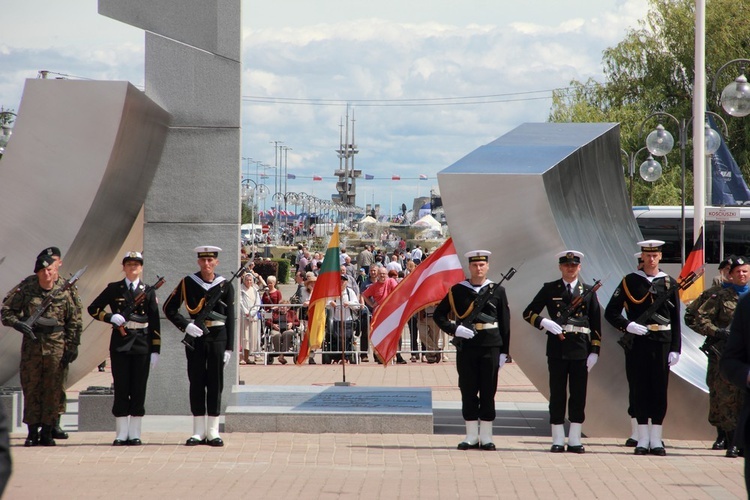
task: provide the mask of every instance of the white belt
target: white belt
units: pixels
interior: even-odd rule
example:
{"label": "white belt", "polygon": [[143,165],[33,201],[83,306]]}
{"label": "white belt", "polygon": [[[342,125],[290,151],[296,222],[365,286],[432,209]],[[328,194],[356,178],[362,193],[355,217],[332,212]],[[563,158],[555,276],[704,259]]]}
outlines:
{"label": "white belt", "polygon": [[494,323],[478,323],[473,325],[476,330],[479,331],[488,329],[497,328],[498,327],[498,323],[496,322]]}
{"label": "white belt", "polygon": [[578,333],[590,333],[590,328],[586,327],[570,325],[565,324],[562,328],[564,332],[571,333],[575,332]]}
{"label": "white belt", "polygon": [[211,327],[222,326],[226,325],[224,321],[213,320],[209,320],[204,322],[205,327]]}
{"label": "white belt", "polygon": [[667,331],[671,330],[671,325],[667,325],[650,324],[646,326],[649,331]]}
{"label": "white belt", "polygon": [[124,328],[133,330],[144,329],[148,327],[148,323],[143,323],[132,321],[127,321],[124,325],[123,324]]}

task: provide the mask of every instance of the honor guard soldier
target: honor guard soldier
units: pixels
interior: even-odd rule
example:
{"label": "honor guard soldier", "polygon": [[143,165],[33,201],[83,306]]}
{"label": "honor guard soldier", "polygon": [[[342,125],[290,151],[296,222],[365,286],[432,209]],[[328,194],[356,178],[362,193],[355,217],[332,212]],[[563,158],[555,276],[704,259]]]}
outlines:
{"label": "honor guard soldier", "polygon": [[[114,386],[114,401],[112,412],[115,417],[116,437],[112,446],[141,445],[141,435],[142,419],[145,414],[145,402],[148,376],[151,368],[155,367],[158,361],[161,344],[159,310],[154,287],[147,288],[140,279],[143,268],[143,255],[139,252],[127,252],[121,261],[125,278],[119,281],[110,283],[88,307],[89,314],[95,319],[112,325],[112,329],[109,348]],[[145,294],[143,298],[137,299],[141,293]],[[105,311],[108,306],[110,312]]]}
{"label": "honor guard soldier", "polygon": [[[194,433],[186,442],[187,447],[205,443],[212,446],[224,446],[219,433],[219,425],[224,366],[229,362],[234,344],[235,312],[234,300],[235,294],[233,286],[222,276],[215,273],[215,268],[219,263],[218,254],[222,249],[214,246],[201,246],[194,249],[197,254],[200,271],[187,276],[180,281],[165,303],[163,309],[166,317],[180,330],[186,333],[186,351],[191,411],[194,417]],[[205,303],[218,291],[218,299],[211,310],[203,311]],[[203,329],[190,320],[206,314],[209,319],[202,321]],[[183,303],[190,319],[179,312]]]}
{"label": "honor guard soldier", "polygon": [[709,406],[708,419],[710,424],[717,428],[717,438],[712,447],[715,451],[726,449],[726,456],[730,458],[738,458],[741,449],[735,441],[735,431],[743,396],[743,391],[727,380],[719,371],[720,358],[729,335],[729,328],[735,313],[738,303],[750,290],[748,283],[750,276],[750,262],[745,257],[732,255],[728,260],[726,277],[717,284],[705,291],[687,307],[684,318],[685,324],[696,332],[707,337],[701,349],[708,358],[707,364],[706,383],[709,389]]}
{"label": "honor guard soldier", "polygon": [[[80,306],[70,288],[66,289],[56,281],[57,271],[56,261],[51,255],[43,254],[36,259],[34,270],[36,280],[26,279],[6,295],[2,307],[2,323],[24,334],[21,348],[20,379],[24,397],[24,410],[23,421],[28,427],[28,436],[23,446],[56,446],[52,431],[59,418],[60,390],[65,366],[77,358],[82,326]],[[28,320],[41,311],[41,316],[32,324]],[[39,310],[46,300],[46,309]]]}
{"label": "honor guard soldier", "polygon": [[490,251],[476,250],[464,254],[468,261],[470,277],[452,287],[446,296],[435,309],[433,319],[440,329],[453,336],[457,351],[456,363],[462,400],[462,414],[466,424],[467,436],[458,446],[459,451],[475,448],[492,451],[496,449],[492,435],[492,423],[496,417],[494,398],[496,394],[499,370],[508,358],[510,335],[510,315],[505,289],[487,279]]}
{"label": "honor guard soldier", "polygon": [[[662,437],[662,427],[667,408],[667,392],[670,367],[676,365],[679,360],[681,344],[678,283],[658,268],[662,256],[661,247],[665,242],[657,240],[648,240],[637,243],[641,247],[642,269],[625,276],[614,292],[605,310],[605,319],[625,334],[621,342],[626,351],[626,372],[631,372],[632,414],[636,419],[638,426],[638,440],[635,450],[635,455],[645,455],[649,453],[659,456],[666,455]],[[624,307],[627,317],[621,316]]]}
{"label": "honor guard soldier", "polygon": [[[546,354],[548,358],[550,395],[549,406],[552,441],[551,453],[565,452],[565,437],[564,424],[567,394],[569,390],[568,412],[570,423],[567,452],[584,453],[585,449],[581,441],[582,425],[584,421],[588,373],[597,362],[601,343],[601,314],[595,288],[580,281],[578,277],[584,255],[579,251],[569,250],[556,255],[562,275],[561,279],[544,284],[523,313],[524,319],[536,328],[547,331]],[[545,307],[550,318],[539,316]]]}

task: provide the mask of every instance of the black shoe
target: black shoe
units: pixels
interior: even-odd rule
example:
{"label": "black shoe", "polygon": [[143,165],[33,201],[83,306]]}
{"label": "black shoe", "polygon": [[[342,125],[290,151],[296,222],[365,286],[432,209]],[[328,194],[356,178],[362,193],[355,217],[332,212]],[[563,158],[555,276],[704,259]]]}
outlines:
{"label": "black shoe", "polygon": [[40,438],[39,437],[39,425],[38,424],[34,425],[28,425],[29,429],[28,436],[25,441],[24,444],[25,447],[31,447],[38,446]]}
{"label": "black shoe", "polygon": [[637,440],[632,438],[628,438],[625,443],[625,446],[635,448],[637,445]]}
{"label": "black shoe", "polygon": [[661,447],[651,448],[650,450],[650,454],[652,455],[661,456],[665,456],[666,454],[665,448],[663,446]]}
{"label": "black shoe", "polygon": [[725,456],[728,458],[735,458],[739,457],[740,451],[736,446],[732,446],[727,449]]}
{"label": "black shoe", "polygon": [[407,364],[407,361],[400,356],[402,355],[398,355],[397,358],[397,364]]}
{"label": "black shoe", "polygon": [[470,449],[478,449],[479,447],[479,443],[471,444],[467,442],[463,441],[458,444],[457,449],[460,450],[464,451]]}
{"label": "black shoe", "polygon": [[646,455],[650,452],[649,451],[647,448],[636,446],[634,452],[635,455]]}
{"label": "black shoe", "polygon": [[53,426],[49,425],[42,425],[39,442],[40,446],[56,446],[56,443],[52,436],[52,430]]}
{"label": "black shoe", "polygon": [[565,451],[565,449],[564,445],[559,445],[553,444],[550,449],[550,452],[553,453],[561,453]]}
{"label": "black shoe", "polygon": [[211,440],[207,440],[206,442],[209,446],[216,447],[221,447],[225,446],[223,440],[219,437],[216,438]]}
{"label": "black shoe", "polygon": [[575,446],[568,445],[566,451],[569,452],[574,453],[581,454],[585,453],[585,449],[583,445],[579,445]]}
{"label": "black shoe", "polygon": [[185,445],[188,446],[195,446],[199,445],[206,444],[206,439],[199,439],[192,437],[191,437],[186,441]]}
{"label": "black shoe", "polygon": [[727,436],[723,435],[718,437],[717,438],[713,444],[712,447],[713,450],[722,450],[727,449],[727,442],[726,437]]}
{"label": "black shoe", "polygon": [[137,438],[133,438],[135,439],[128,439],[127,441],[127,445],[130,446],[138,446],[142,445],[142,443],[141,439]]}
{"label": "black shoe", "polygon": [[112,446],[124,446],[128,445],[128,441],[126,440],[115,439],[112,444]]}
{"label": "black shoe", "polygon": [[317,364],[315,360],[313,359],[315,358],[309,358],[308,360],[308,364],[312,365],[316,365]]}
{"label": "black shoe", "polygon": [[362,356],[361,354],[360,361],[363,362],[369,362],[369,359],[367,354],[363,354]]}
{"label": "black shoe", "polygon": [[67,439],[69,438],[69,434],[61,429],[58,422],[58,424],[53,428],[52,433],[52,437],[55,439]]}
{"label": "black shoe", "polygon": [[481,450],[488,451],[496,451],[496,447],[494,443],[490,442],[491,443],[484,443],[480,445]]}

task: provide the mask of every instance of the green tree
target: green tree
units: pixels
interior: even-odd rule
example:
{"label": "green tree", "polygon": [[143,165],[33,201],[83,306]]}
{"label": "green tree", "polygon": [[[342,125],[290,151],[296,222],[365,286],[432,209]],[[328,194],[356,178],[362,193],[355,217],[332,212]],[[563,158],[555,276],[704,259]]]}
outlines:
{"label": "green tree", "polygon": [[[661,122],[678,141],[678,130],[673,121],[654,118],[643,124],[644,119],[654,112],[667,112],[688,122],[688,137],[692,137],[692,102],[694,71],[694,2],[690,0],[650,0],[648,12],[635,29],[631,29],[620,43],[605,50],[603,54],[605,81],[601,83],[591,80],[584,82],[572,81],[569,89],[554,93],[549,120],[555,122],[619,122],[621,127],[621,144],[624,151],[633,152],[645,146],[645,135]],[[718,104],[718,96],[711,93],[711,84],[718,69],[729,60],[750,56],[750,33],[743,26],[750,11],[750,0],[713,0],[707,3],[706,20],[706,64],[708,109],[723,116],[729,128],[729,135],[725,138],[746,179],[750,179],[750,124],[745,119],[729,117]],[[680,204],[681,177],[679,147],[668,156],[669,164],[660,180],[650,185],[639,179],[637,168],[646,158],[639,155],[635,165],[634,204]],[[692,140],[687,145],[686,201],[692,205]],[[739,74],[740,66],[732,66],[725,69],[716,83],[717,94]]]}

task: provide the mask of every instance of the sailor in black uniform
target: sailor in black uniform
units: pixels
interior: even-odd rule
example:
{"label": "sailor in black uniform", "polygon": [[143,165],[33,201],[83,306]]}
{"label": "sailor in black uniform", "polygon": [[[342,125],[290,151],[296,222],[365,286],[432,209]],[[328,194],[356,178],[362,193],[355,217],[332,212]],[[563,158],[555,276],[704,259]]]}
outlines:
{"label": "sailor in black uniform", "polygon": [[[193,349],[186,348],[188,374],[190,385],[190,401],[191,411],[194,417],[194,433],[186,442],[187,447],[205,443],[212,446],[223,446],[223,441],[219,435],[219,424],[223,383],[223,368],[230,361],[234,343],[235,313],[234,299],[235,291],[231,284],[222,284],[227,280],[214,272],[219,263],[218,254],[222,249],[214,246],[201,246],[196,249],[200,271],[183,278],[166,301],[163,308],[165,315],[179,330],[183,331],[192,338]],[[208,331],[207,336],[202,329],[180,313],[180,306],[185,302],[185,308],[190,318],[195,318],[202,310],[208,293],[216,286],[222,286],[221,297],[214,307],[208,319],[204,323]]]}
{"label": "sailor in black uniform", "polygon": [[489,267],[488,259],[491,253],[485,250],[476,250],[464,254],[469,263],[470,278],[454,285],[436,308],[433,317],[439,328],[455,338],[453,342],[457,344],[456,364],[459,378],[458,383],[462,398],[462,413],[466,424],[467,436],[458,446],[459,450],[478,448],[491,451],[496,449],[492,436],[492,423],[496,417],[494,397],[497,389],[498,372],[508,358],[510,335],[510,315],[505,289],[486,278]]}
{"label": "sailor in black uniform", "polygon": [[[676,365],[679,360],[681,347],[681,334],[678,287],[676,281],[658,268],[662,254],[661,247],[665,242],[657,240],[648,240],[637,243],[641,248],[642,269],[626,275],[616,289],[605,310],[605,319],[624,333],[632,344],[625,363],[631,363],[630,368],[633,414],[638,424],[638,442],[635,449],[635,455],[651,454],[661,456],[666,454],[662,438],[662,426],[667,408],[667,390],[670,367]],[[669,297],[661,306],[639,322],[634,321],[648,311],[653,303],[661,296]],[[624,307],[627,317],[621,316]]]}
{"label": "sailor in black uniform", "polygon": [[[149,291],[141,303],[135,306],[134,299],[146,289],[140,278],[143,267],[143,255],[139,252],[127,252],[122,260],[125,279],[110,283],[88,307],[89,314],[97,320],[112,324],[112,330],[109,348],[114,386],[114,402],[112,410],[116,423],[116,437],[112,446],[140,445],[142,419],[145,413],[145,401],[147,384],[150,368],[154,368],[158,361],[161,346],[159,310],[154,290]],[[126,308],[133,308],[132,313],[124,317]],[[108,306],[110,312],[105,311]]]}
{"label": "sailor in black uniform", "polygon": [[[565,451],[565,437],[564,424],[568,387],[570,391],[568,410],[570,425],[567,452],[584,453],[585,449],[581,442],[582,425],[584,421],[588,373],[597,362],[601,343],[601,315],[599,303],[591,285],[586,284],[578,279],[583,253],[572,250],[567,250],[556,255],[562,275],[561,279],[544,284],[523,313],[524,320],[547,333],[546,353],[548,360],[550,393],[549,406],[553,453]],[[576,297],[582,297],[580,306],[571,314],[572,303]],[[539,316],[545,307],[550,318]]]}

